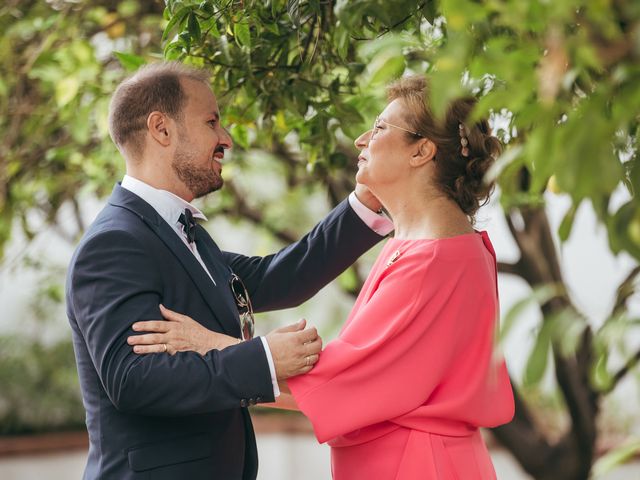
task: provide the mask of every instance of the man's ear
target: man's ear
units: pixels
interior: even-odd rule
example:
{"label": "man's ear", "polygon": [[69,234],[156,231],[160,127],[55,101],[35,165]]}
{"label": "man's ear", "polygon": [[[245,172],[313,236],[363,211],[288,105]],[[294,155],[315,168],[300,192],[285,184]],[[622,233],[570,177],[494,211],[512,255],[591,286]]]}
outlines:
{"label": "man's ear", "polygon": [[415,167],[419,167],[425,164],[434,158],[437,152],[437,147],[434,142],[428,139],[422,139],[417,143],[413,154],[410,159],[410,166]]}
{"label": "man's ear", "polygon": [[165,147],[169,146],[171,142],[171,137],[170,126],[171,120],[164,114],[157,111],[152,111],[147,118],[147,128],[152,138],[161,145]]}

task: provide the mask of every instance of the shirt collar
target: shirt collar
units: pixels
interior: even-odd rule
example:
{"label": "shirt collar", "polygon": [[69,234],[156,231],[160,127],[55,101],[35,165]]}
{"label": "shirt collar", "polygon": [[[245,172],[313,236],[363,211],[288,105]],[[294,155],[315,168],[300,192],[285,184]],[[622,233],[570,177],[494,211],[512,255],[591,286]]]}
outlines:
{"label": "shirt collar", "polygon": [[157,189],[142,181],[126,174],[122,181],[121,186],[137,195],[153,207],[160,216],[169,224],[174,226],[185,209],[189,209],[195,218],[207,221],[207,217],[197,208],[176,195],[168,191]]}

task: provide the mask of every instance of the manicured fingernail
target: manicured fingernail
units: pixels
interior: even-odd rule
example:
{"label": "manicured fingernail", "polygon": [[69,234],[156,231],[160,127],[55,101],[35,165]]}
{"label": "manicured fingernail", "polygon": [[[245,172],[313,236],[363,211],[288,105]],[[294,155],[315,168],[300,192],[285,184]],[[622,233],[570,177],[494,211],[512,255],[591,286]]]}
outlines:
{"label": "manicured fingernail", "polygon": [[135,331],[139,330],[139,326],[137,324],[133,324],[132,329]]}
{"label": "manicured fingernail", "polygon": [[135,353],[140,353],[140,349],[141,351],[140,347],[136,347],[138,346],[134,347],[134,349],[133,349]]}

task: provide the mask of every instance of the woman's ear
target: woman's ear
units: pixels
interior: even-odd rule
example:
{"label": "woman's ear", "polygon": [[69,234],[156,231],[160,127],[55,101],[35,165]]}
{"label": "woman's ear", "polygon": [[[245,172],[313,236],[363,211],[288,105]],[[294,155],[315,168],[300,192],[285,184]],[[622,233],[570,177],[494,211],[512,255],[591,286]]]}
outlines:
{"label": "woman's ear", "polygon": [[425,164],[430,161],[434,158],[437,151],[437,147],[431,140],[427,139],[422,139],[417,143],[416,148],[413,154],[410,159],[410,165],[413,167],[419,167]]}
{"label": "woman's ear", "polygon": [[170,137],[169,119],[166,115],[157,111],[155,111],[150,113],[147,119],[147,128],[152,138],[161,145],[165,147],[169,145],[171,140]]}

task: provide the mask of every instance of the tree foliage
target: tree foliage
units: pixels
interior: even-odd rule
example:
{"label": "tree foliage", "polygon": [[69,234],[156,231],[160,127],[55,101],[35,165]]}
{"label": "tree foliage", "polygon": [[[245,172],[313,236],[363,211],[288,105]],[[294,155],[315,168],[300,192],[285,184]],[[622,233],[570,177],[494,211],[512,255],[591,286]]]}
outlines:
{"label": "tree foliage", "polygon": [[[428,73],[432,85],[431,104],[440,113],[450,99],[469,92],[480,99],[474,115],[491,117],[494,129],[506,147],[491,175],[497,179],[505,218],[521,255],[515,263],[500,263],[500,272],[521,277],[531,286],[532,293],[503,317],[503,337],[528,302],[539,306],[542,316],[523,379],[513,379],[517,408],[515,421],[493,431],[535,479],[582,479],[588,476],[596,456],[597,426],[602,401],[637,364],[640,352],[629,351],[623,339],[639,322],[629,316],[628,302],[636,292],[640,267],[632,269],[619,287],[611,313],[601,326],[578,308],[565,283],[554,238],[568,239],[578,207],[588,202],[607,231],[611,251],[640,259],[640,168],[638,164],[640,92],[640,3],[621,0],[566,0],[521,2],[514,0],[395,0],[242,0],[166,1],[166,5],[128,0],[107,2],[59,2],[11,1],[0,10],[0,66],[10,74],[0,78],[0,106],[10,114],[1,118],[0,168],[1,244],[8,238],[13,219],[21,219],[24,230],[33,234],[29,216],[35,211],[55,225],[60,206],[73,203],[87,190],[103,196],[121,173],[120,161],[107,138],[105,125],[108,94],[127,71],[162,56],[211,69],[213,86],[235,143],[232,165],[225,165],[226,187],[206,204],[207,211],[249,221],[284,242],[297,237],[306,222],[303,211],[309,192],[325,191],[335,204],[352,189],[355,164],[351,140],[366,129],[384,105],[384,84],[406,72]],[[552,439],[537,422],[531,399],[545,374],[551,369],[568,422],[558,439]],[[545,210],[545,191],[561,192],[572,200],[558,231],[552,233]],[[345,289],[355,294],[361,283],[357,268],[342,278]],[[627,449],[608,458],[628,458]]]}
{"label": "tree foliage", "polygon": [[612,251],[626,251],[640,260],[640,209],[637,195],[621,206],[611,202],[612,193],[623,183],[630,192],[640,184],[637,156],[640,67],[638,63],[638,28],[639,6],[623,1],[602,2],[566,0],[546,2],[448,0],[439,2],[399,1],[218,1],[188,2],[168,0],[165,57],[209,67],[213,72],[214,89],[230,101],[225,112],[239,148],[276,148],[291,138],[305,155],[304,162],[320,179],[326,170],[343,169],[349,161],[339,145],[357,136],[381,107],[382,84],[406,72],[429,72],[432,79],[431,103],[439,113],[451,98],[470,92],[481,99],[475,114],[500,117],[497,133],[509,147],[493,174],[498,177],[505,207],[536,204],[551,180],[553,189],[569,193],[573,202],[560,232],[562,240],[569,237],[573,217],[581,202],[589,201],[609,231]]}
{"label": "tree foliage", "polygon": [[11,0],[0,6],[0,72],[0,110],[9,114],[0,115],[0,256],[16,219],[20,221],[27,238],[32,238],[38,233],[37,226],[43,222],[56,224],[59,207],[70,202],[76,211],[76,227],[60,231],[72,239],[84,228],[76,200],[80,192],[93,192],[103,197],[123,170],[122,162],[108,138],[107,119],[109,96],[125,73],[111,51],[119,49],[140,53],[147,51],[149,42],[159,43],[162,5],[135,1],[69,2],[63,1]]}

